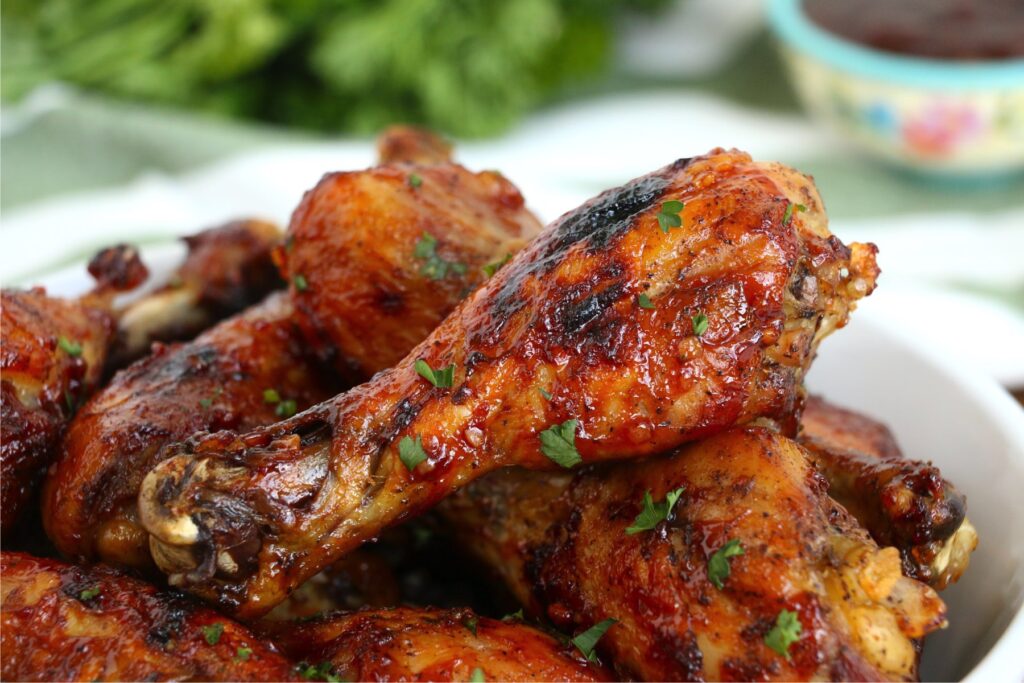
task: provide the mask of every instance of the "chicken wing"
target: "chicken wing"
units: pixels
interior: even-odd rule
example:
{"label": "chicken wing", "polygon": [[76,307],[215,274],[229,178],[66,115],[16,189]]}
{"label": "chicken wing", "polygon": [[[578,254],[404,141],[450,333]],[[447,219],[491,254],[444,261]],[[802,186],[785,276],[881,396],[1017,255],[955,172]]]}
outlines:
{"label": "chicken wing", "polygon": [[802,378],[821,337],[844,323],[855,301],[871,291],[877,271],[872,245],[845,246],[828,232],[822,207],[810,179],[780,165],[755,163],[743,153],[716,151],[703,157],[683,160],[603,194],[557,220],[472,295],[401,363],[361,386],[286,421],[241,436],[226,432],[191,439],[172,448],[142,483],[138,508],[157,564],[177,583],[247,618],[267,611],[307,578],[390,525],[414,515],[486,472],[511,464],[538,468],[649,455],[739,424],[760,420],[776,421],[794,431]]}
{"label": "chicken wing", "polygon": [[829,404],[813,396],[807,403],[802,419],[800,440],[808,450],[817,467],[829,481],[829,493],[858,519],[880,545],[896,547],[902,555],[904,572],[941,590],[957,580],[967,568],[971,554],[977,545],[977,533],[966,516],[966,499],[931,464],[903,458],[895,439],[886,427],[865,416]]}
{"label": "chicken wing", "polygon": [[255,680],[297,680],[290,663],[252,632],[179,593],[163,591],[103,567],[88,569],[12,552],[0,553],[2,628],[0,632],[0,671],[5,681]]}
{"label": "chicken wing", "polygon": [[945,607],[932,588],[901,575],[898,551],[878,548],[847,512],[826,495],[827,486],[798,444],[764,428],[736,429],[682,448],[677,453],[636,464],[596,467],[574,476],[510,470],[493,474],[446,501],[442,509],[464,539],[504,579],[525,605],[567,630],[581,630],[608,618],[617,620],[598,645],[622,674],[646,680],[874,680],[915,678],[918,653],[914,640],[945,624]]}
{"label": "chicken wing", "polygon": [[589,681],[612,680],[608,671],[585,657],[571,645],[513,619],[501,621],[480,616],[467,609],[428,609],[403,607],[324,616],[302,624],[270,624],[269,632],[280,647],[295,661],[303,661],[298,670],[321,676],[328,674],[342,680],[371,681]]}
{"label": "chicken wing", "polygon": [[81,298],[73,300],[50,297],[40,288],[22,291],[5,289],[0,292],[0,312],[2,331],[0,338],[0,506],[0,525],[4,534],[12,529],[51,456],[68,420],[101,379],[109,348],[115,334],[115,322],[109,308],[115,293],[137,286],[146,276],[146,270],[131,247],[118,247],[101,252],[89,265],[97,283],[95,289]]}

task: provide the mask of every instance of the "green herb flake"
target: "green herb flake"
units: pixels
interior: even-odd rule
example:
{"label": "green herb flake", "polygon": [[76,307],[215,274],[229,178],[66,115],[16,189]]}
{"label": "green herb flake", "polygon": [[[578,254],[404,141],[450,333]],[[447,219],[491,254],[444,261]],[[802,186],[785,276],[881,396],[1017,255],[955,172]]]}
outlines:
{"label": "green herb flake", "polygon": [[725,579],[730,576],[731,570],[729,559],[736,556],[743,555],[744,551],[738,539],[731,539],[720,548],[712,554],[708,561],[707,570],[709,581],[716,586],[719,590],[723,589]]}
{"label": "green herb flake", "polygon": [[424,261],[420,270],[421,274],[434,280],[444,279],[450,272],[460,275],[466,272],[466,264],[445,260],[436,253],[437,239],[428,233],[423,233],[414,248],[414,255],[416,259]]}
{"label": "green herb flake", "polygon": [[89,601],[99,596],[101,592],[101,588],[98,586],[95,586],[88,588],[81,591],[78,596],[81,601]]}
{"label": "green herb flake", "polygon": [[492,277],[498,270],[512,259],[512,253],[507,253],[501,260],[490,263],[483,266],[482,269],[486,277]]}
{"label": "green herb flake", "polygon": [[329,683],[339,683],[342,679],[334,673],[334,667],[330,661],[325,660],[318,665],[314,665],[303,662],[297,665],[296,669],[301,677],[307,680],[323,680]]}
{"label": "green herb flake", "polygon": [[61,335],[58,339],[58,347],[71,357],[77,357],[81,356],[83,349],[81,344]]}
{"label": "green herb flake", "polygon": [[202,627],[202,633],[208,645],[215,645],[219,642],[224,630],[224,624],[220,622],[215,622],[215,623]]}
{"label": "green herb flake", "polygon": [[632,535],[654,529],[661,521],[666,520],[685,489],[681,487],[667,493],[665,500],[655,503],[649,490],[644,493],[641,511],[634,520],[632,525],[626,528],[626,535]]}
{"label": "green herb flake", "polygon": [[552,394],[543,388],[539,388],[538,390],[542,397],[550,401],[552,398]]}
{"label": "green herb flake", "polygon": [[293,283],[297,291],[302,292],[306,291],[308,288],[308,283],[304,275],[300,274],[296,274],[293,278]]}
{"label": "green herb flake", "polygon": [[68,410],[70,414],[74,414],[77,409],[77,402],[74,396],[70,390],[64,390],[64,397]]}
{"label": "green herb flake", "polygon": [[519,608],[518,610],[512,613],[506,615],[502,617],[502,621],[511,621],[516,620],[521,621],[525,620],[523,608]]}
{"label": "green herb flake", "polygon": [[212,399],[207,397],[199,400],[199,405],[205,410],[211,409],[212,404]]}
{"label": "green herb flake", "polygon": [[271,388],[269,389],[265,389],[263,393],[263,399],[265,403],[272,404],[279,403],[281,399],[280,395],[275,389]]}
{"label": "green herb flake", "polygon": [[249,660],[251,656],[252,652],[251,648],[243,646],[239,646],[236,651],[235,660],[237,662],[244,662]]}
{"label": "green herb flake", "polygon": [[658,224],[663,233],[668,233],[671,228],[682,226],[682,218],[681,213],[685,207],[684,201],[671,200],[663,203],[657,216]]}
{"label": "green herb flake", "polygon": [[280,400],[275,409],[275,414],[279,417],[284,418],[288,418],[296,414],[298,408],[296,400],[290,399]]}
{"label": "green herb flake", "polygon": [[478,623],[479,622],[478,617],[474,616],[470,616],[462,621],[462,625],[468,630],[475,636],[477,635]]}
{"label": "green herb flake", "polygon": [[707,316],[703,312],[699,312],[691,318],[692,329],[695,336],[700,337],[707,331],[709,324]]}
{"label": "green herb flake", "polygon": [[774,626],[764,637],[764,642],[770,649],[790,660],[789,648],[791,644],[797,641],[802,630],[802,626],[796,613],[783,608],[778,615]]}
{"label": "green herb flake", "polygon": [[408,178],[408,182],[409,186],[415,189],[421,186],[423,181],[421,176],[415,173],[411,173]]}
{"label": "green herb flake", "polygon": [[805,205],[801,204],[788,203],[783,216],[783,225],[786,226],[790,223],[795,209],[796,210],[802,212],[806,212],[807,208]]}
{"label": "green herb flake", "polygon": [[571,468],[581,463],[582,459],[575,446],[575,434],[578,422],[576,419],[571,419],[559,425],[552,426],[540,433],[541,449],[542,453],[554,462],[565,468]]}
{"label": "green herb flake", "polygon": [[654,304],[650,298],[644,293],[640,293],[637,298],[638,304],[641,308],[648,309],[654,309],[656,308]]}
{"label": "green herb flake", "polygon": [[590,628],[571,639],[571,643],[591,662],[596,662],[597,658],[594,651],[598,642],[611,626],[618,622],[616,619],[608,618],[596,624]]}
{"label": "green herb flake", "polygon": [[472,670],[470,677],[470,683],[484,683],[486,680],[484,672],[481,667],[477,667]]}
{"label": "green herb flake", "polygon": [[418,374],[427,380],[436,387],[441,388],[451,387],[453,385],[455,365],[453,364],[437,370],[432,369],[428,363],[423,359],[418,359],[415,363],[415,369]]}
{"label": "green herb flake", "polygon": [[410,436],[405,436],[399,443],[399,458],[410,472],[419,464],[428,458],[422,446],[422,439],[418,435],[414,441]]}

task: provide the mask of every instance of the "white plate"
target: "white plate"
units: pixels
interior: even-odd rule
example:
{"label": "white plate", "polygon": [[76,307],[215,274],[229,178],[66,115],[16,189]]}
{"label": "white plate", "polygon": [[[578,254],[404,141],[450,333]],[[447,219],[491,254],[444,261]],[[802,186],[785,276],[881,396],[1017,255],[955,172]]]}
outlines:
{"label": "white plate", "polygon": [[[855,313],[851,325],[825,340],[808,380],[810,389],[834,401],[879,418],[891,426],[909,457],[933,461],[968,498],[968,513],[979,532],[980,544],[962,581],[942,594],[949,606],[949,628],[926,639],[922,671],[923,680],[951,680],[964,678],[977,683],[1022,679],[1024,665],[1024,507],[1024,411],[992,379],[954,364],[947,353],[902,336],[886,314],[867,307]],[[41,281],[55,292],[70,296],[90,286],[81,264],[48,275]],[[179,251],[163,247],[143,250],[143,256],[156,278],[170,270]],[[874,297],[886,296],[882,287]]]}

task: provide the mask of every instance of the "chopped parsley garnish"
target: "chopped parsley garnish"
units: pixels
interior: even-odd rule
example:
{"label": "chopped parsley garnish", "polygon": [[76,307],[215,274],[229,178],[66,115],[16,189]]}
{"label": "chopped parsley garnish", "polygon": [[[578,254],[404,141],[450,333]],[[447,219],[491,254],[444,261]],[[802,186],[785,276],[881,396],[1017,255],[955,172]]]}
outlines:
{"label": "chopped parsley garnish", "polygon": [[420,274],[435,280],[443,280],[450,271],[458,275],[465,273],[466,269],[465,264],[445,260],[436,253],[437,239],[428,233],[424,233],[417,242],[414,249],[414,257],[424,262],[420,270]]}
{"label": "chopped parsley garnish", "polygon": [[552,398],[552,394],[543,388],[539,388],[538,390],[542,397],[546,399],[547,400],[551,400]]}
{"label": "chopped parsley garnish", "polygon": [[707,316],[702,312],[698,312],[696,315],[692,316],[691,320],[693,332],[695,336],[700,337],[707,331],[709,323]]}
{"label": "chopped parsley garnish", "polygon": [[215,623],[202,627],[202,633],[207,643],[212,646],[218,643],[224,630],[224,624],[220,622],[215,622]]}
{"label": "chopped parsley garnish", "polygon": [[271,388],[269,389],[265,389],[263,393],[263,399],[265,403],[272,404],[279,403],[281,399],[279,393],[275,389]]}
{"label": "chopped parsley garnish", "polygon": [[478,622],[478,618],[475,616],[470,616],[462,621],[462,625],[468,630],[475,636],[477,635]]}
{"label": "chopped parsley garnish", "polygon": [[486,680],[484,672],[481,667],[477,667],[472,670],[470,677],[470,683],[484,683]]}
{"label": "chopped parsley garnish", "polygon": [[421,186],[423,181],[421,176],[415,173],[411,173],[408,178],[408,182],[409,186],[413,188],[417,188]]}
{"label": "chopped parsley garnish", "polygon": [[743,555],[744,551],[738,539],[731,539],[720,548],[712,554],[708,561],[707,571],[710,582],[716,586],[719,590],[723,589],[724,581],[730,576],[731,570],[729,559],[736,556]]}
{"label": "chopped parsley garnish", "polygon": [[685,490],[681,487],[667,493],[665,500],[657,503],[653,502],[650,490],[644,492],[642,510],[634,520],[632,525],[626,528],[627,536],[654,529],[662,521],[667,519],[679,498]]}
{"label": "chopped parsley garnish", "polygon": [[663,233],[668,233],[671,227],[682,227],[682,216],[680,215],[685,206],[684,202],[676,200],[671,200],[663,203],[657,216],[658,224]]}
{"label": "chopped parsley garnish", "polygon": [[100,595],[102,589],[98,586],[94,586],[83,590],[79,593],[79,599],[82,601],[88,601],[93,599]]}
{"label": "chopped parsley garnish", "polygon": [[428,363],[422,359],[418,359],[415,363],[415,369],[418,374],[427,380],[436,387],[443,388],[451,387],[453,383],[455,366],[454,363],[448,366],[437,370],[432,369]]}
{"label": "chopped parsley garnish", "polygon": [[597,658],[594,652],[596,645],[599,640],[611,626],[618,622],[616,619],[608,618],[596,624],[582,633],[571,639],[571,643],[591,662],[596,662]]}
{"label": "chopped parsley garnish", "polygon": [[275,410],[275,414],[279,417],[284,418],[288,418],[297,413],[297,402],[292,399],[286,399],[279,402]]}
{"label": "chopped parsley garnish", "polygon": [[241,662],[248,661],[252,653],[251,648],[243,646],[239,646],[236,651],[235,660]]}
{"label": "chopped parsley garnish", "polygon": [[419,464],[427,459],[426,454],[422,446],[422,439],[418,435],[414,441],[410,436],[405,436],[399,443],[399,458],[410,472]]}
{"label": "chopped parsley garnish", "polygon": [[522,608],[519,608],[517,611],[506,615],[502,617],[502,621],[506,621],[517,620],[521,621],[524,620],[524,613]]}
{"label": "chopped parsley garnish", "polygon": [[70,356],[73,357],[77,357],[81,356],[83,349],[81,344],[61,335],[58,339],[58,347]]}
{"label": "chopped parsley garnish", "polygon": [[655,306],[651,299],[644,293],[640,293],[637,298],[638,304],[641,308],[648,309],[655,309]]}
{"label": "chopped parsley garnish", "polygon": [[300,274],[296,274],[293,278],[293,283],[297,291],[302,292],[308,290],[308,283],[304,275]]}
{"label": "chopped parsley garnish", "polygon": [[332,664],[329,660],[325,660],[318,665],[314,665],[303,662],[299,664],[296,668],[300,676],[306,680],[323,680],[329,683],[339,683],[342,679],[334,673],[334,668]]}
{"label": "chopped parsley garnish", "polygon": [[807,211],[807,207],[805,205],[801,204],[788,203],[783,216],[783,225],[785,226],[790,223],[794,212],[794,209],[801,212]]}
{"label": "chopped parsley garnish", "polygon": [[582,459],[575,446],[575,432],[578,423],[576,419],[571,419],[559,425],[552,426],[540,433],[541,451],[547,457],[564,468],[570,468],[582,462]]}
{"label": "chopped parsley garnish", "polygon": [[490,263],[483,266],[482,270],[487,277],[493,276],[498,270],[512,259],[512,254],[508,252],[501,260]]}
{"label": "chopped parsley garnish", "polygon": [[764,637],[764,643],[770,648],[787,659],[790,660],[789,648],[792,643],[797,641],[802,630],[802,626],[796,613],[783,608],[778,615],[774,626]]}
{"label": "chopped parsley garnish", "polygon": [[208,410],[212,405],[212,399],[207,397],[200,399],[199,404],[204,410]]}

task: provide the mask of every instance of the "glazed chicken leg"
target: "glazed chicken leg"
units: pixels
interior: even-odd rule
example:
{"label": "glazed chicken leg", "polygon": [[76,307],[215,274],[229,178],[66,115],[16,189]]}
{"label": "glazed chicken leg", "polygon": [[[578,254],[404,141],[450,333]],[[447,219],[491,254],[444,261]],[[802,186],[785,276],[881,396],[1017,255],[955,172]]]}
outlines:
{"label": "glazed chicken leg", "polygon": [[775,421],[793,431],[803,375],[822,336],[844,324],[855,301],[872,290],[876,273],[873,246],[845,246],[827,230],[821,204],[809,179],[780,165],[755,163],[743,153],[716,151],[706,156],[679,162],[605,193],[556,221],[463,303],[440,327],[397,366],[375,376],[371,381],[282,423],[240,436],[227,432],[193,438],[166,451],[168,457],[145,478],[139,496],[139,516],[150,535],[154,558],[174,582],[247,618],[267,611],[307,578],[386,527],[418,513],[487,471],[510,465],[547,468],[608,459],[643,457],[755,419]]}
{"label": "glazed chicken leg", "polygon": [[[945,607],[932,588],[901,575],[899,555],[894,548],[879,549],[849,514],[826,495],[827,485],[798,444],[763,428],[731,430],[645,462],[594,467],[575,476],[508,469],[479,481],[445,502],[442,509],[466,544],[502,577],[524,605],[566,630],[580,630],[605,619],[617,619],[598,646],[623,675],[646,680],[895,680],[915,678],[918,654],[914,640],[945,624]],[[679,497],[645,524],[640,524],[646,494],[653,504],[664,505],[670,494]]]}

